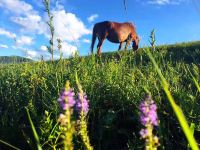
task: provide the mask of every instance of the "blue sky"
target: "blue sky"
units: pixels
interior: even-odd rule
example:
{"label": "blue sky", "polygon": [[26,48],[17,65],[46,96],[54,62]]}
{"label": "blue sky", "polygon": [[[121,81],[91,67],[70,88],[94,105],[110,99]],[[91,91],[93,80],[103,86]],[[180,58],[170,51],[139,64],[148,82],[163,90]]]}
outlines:
{"label": "blue sky", "polygon": [[[141,39],[140,46],[145,46],[149,44],[148,41],[149,35],[152,29],[155,29],[157,45],[164,44],[171,44],[173,43],[200,40],[200,5],[198,0],[127,0],[127,11],[124,10],[123,0],[51,0],[51,10],[54,16],[55,36],[57,38],[61,38],[63,42],[62,50],[65,57],[73,54],[77,49],[81,55],[86,55],[89,53],[92,29],[93,25],[97,22],[108,20],[120,22],[130,21],[136,24],[137,32]],[[42,0],[0,0],[0,56],[5,56],[16,55],[23,56],[34,59],[39,59],[43,55],[46,59],[51,58],[45,47],[48,43],[50,33],[46,23],[48,19],[43,6]],[[102,51],[104,52],[117,50],[118,44],[111,43],[106,41],[103,46]],[[57,51],[55,58],[59,56]]]}

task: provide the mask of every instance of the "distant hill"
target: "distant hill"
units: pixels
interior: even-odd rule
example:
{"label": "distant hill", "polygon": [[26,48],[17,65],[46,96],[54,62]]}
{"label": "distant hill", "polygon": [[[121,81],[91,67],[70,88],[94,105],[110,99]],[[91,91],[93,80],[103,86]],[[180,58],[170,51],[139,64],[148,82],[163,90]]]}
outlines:
{"label": "distant hill", "polygon": [[33,60],[26,58],[18,56],[0,56],[0,64],[4,64],[15,63],[30,62],[34,61]]}

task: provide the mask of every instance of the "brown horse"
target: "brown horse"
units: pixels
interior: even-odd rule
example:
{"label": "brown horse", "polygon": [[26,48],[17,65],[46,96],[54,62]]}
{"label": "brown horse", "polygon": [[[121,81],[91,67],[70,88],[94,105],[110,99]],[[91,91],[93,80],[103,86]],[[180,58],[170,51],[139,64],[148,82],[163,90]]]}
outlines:
{"label": "brown horse", "polygon": [[135,26],[131,23],[127,22],[123,23],[120,23],[108,21],[103,21],[105,22],[100,22],[95,24],[93,28],[92,42],[91,45],[91,53],[93,53],[93,50],[96,39],[97,36],[99,41],[99,42],[97,46],[98,54],[100,57],[101,55],[101,48],[103,43],[106,38],[111,42],[116,43],[120,43],[118,50],[120,50],[124,42],[126,42],[126,44],[125,48],[126,50],[131,42],[132,42],[132,47],[135,51],[136,50],[138,49],[139,39],[136,32]]}

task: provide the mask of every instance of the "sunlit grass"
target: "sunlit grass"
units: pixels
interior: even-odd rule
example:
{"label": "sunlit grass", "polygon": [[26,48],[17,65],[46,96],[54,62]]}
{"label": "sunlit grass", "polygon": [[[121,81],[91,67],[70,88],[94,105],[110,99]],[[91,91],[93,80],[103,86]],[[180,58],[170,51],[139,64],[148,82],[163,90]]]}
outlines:
{"label": "sunlit grass", "polygon": [[[55,148],[56,143],[59,143],[59,128],[57,125],[57,120],[60,110],[57,101],[60,91],[68,79],[75,91],[78,91],[76,84],[75,72],[77,72],[80,82],[90,101],[90,110],[88,114],[88,132],[90,137],[91,145],[96,149],[114,149],[127,147],[127,143],[130,149],[141,149],[144,145],[138,134],[141,128],[138,122],[138,106],[145,92],[144,87],[147,87],[158,106],[158,115],[160,120],[159,133],[161,149],[167,149],[169,145],[173,150],[178,148],[183,149],[187,148],[188,142],[180,128],[179,121],[177,120],[170,104],[170,102],[175,110],[180,110],[179,106],[183,109],[177,114],[186,119],[189,125],[194,124],[194,135],[199,143],[199,138],[200,126],[199,122],[200,118],[199,105],[199,86],[198,82],[200,79],[198,75],[199,61],[199,56],[200,50],[187,46],[177,48],[177,51],[173,51],[173,45],[169,49],[163,46],[158,48],[152,53],[162,73],[166,80],[162,80],[165,86],[161,86],[160,82],[161,80],[159,76],[145,51],[140,50],[136,55],[131,51],[116,53],[103,54],[101,62],[96,56],[81,57],[77,56],[71,59],[61,60],[53,62],[44,62],[46,61],[18,64],[0,65],[0,109],[1,113],[0,120],[0,129],[5,131],[1,133],[0,138],[17,147],[21,148],[21,141],[29,149],[29,145],[24,138],[24,133],[28,136],[32,136],[30,125],[24,108],[27,107],[31,113],[31,117],[37,131],[39,139],[43,149],[48,149],[50,146]],[[176,102],[171,101],[168,103],[166,94],[163,91],[168,89],[173,96]],[[75,135],[75,140],[74,145],[81,149],[82,147],[79,137]],[[196,72],[192,70],[192,62],[196,67]],[[6,127],[12,127],[14,131],[6,130]],[[47,110],[51,115],[44,117]],[[11,136],[11,132],[14,137],[18,137],[18,142]],[[190,68],[190,72],[186,69],[186,65]],[[186,133],[188,130],[188,125],[186,125]],[[195,145],[194,140],[191,140],[191,142]],[[181,113],[183,112],[185,117]]]}

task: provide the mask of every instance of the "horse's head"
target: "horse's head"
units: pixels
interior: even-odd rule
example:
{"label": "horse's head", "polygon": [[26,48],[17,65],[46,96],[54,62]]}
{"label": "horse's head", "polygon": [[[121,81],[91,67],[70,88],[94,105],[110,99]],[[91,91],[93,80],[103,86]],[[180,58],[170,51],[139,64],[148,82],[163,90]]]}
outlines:
{"label": "horse's head", "polygon": [[139,41],[140,41],[138,36],[137,35],[133,37],[132,40],[132,47],[134,50],[138,50],[139,45]]}
{"label": "horse's head", "polygon": [[132,47],[135,51],[138,50],[139,44],[140,39],[139,38],[136,32],[136,28],[134,24],[132,22],[131,24],[131,28],[132,30],[130,36],[132,43]]}

